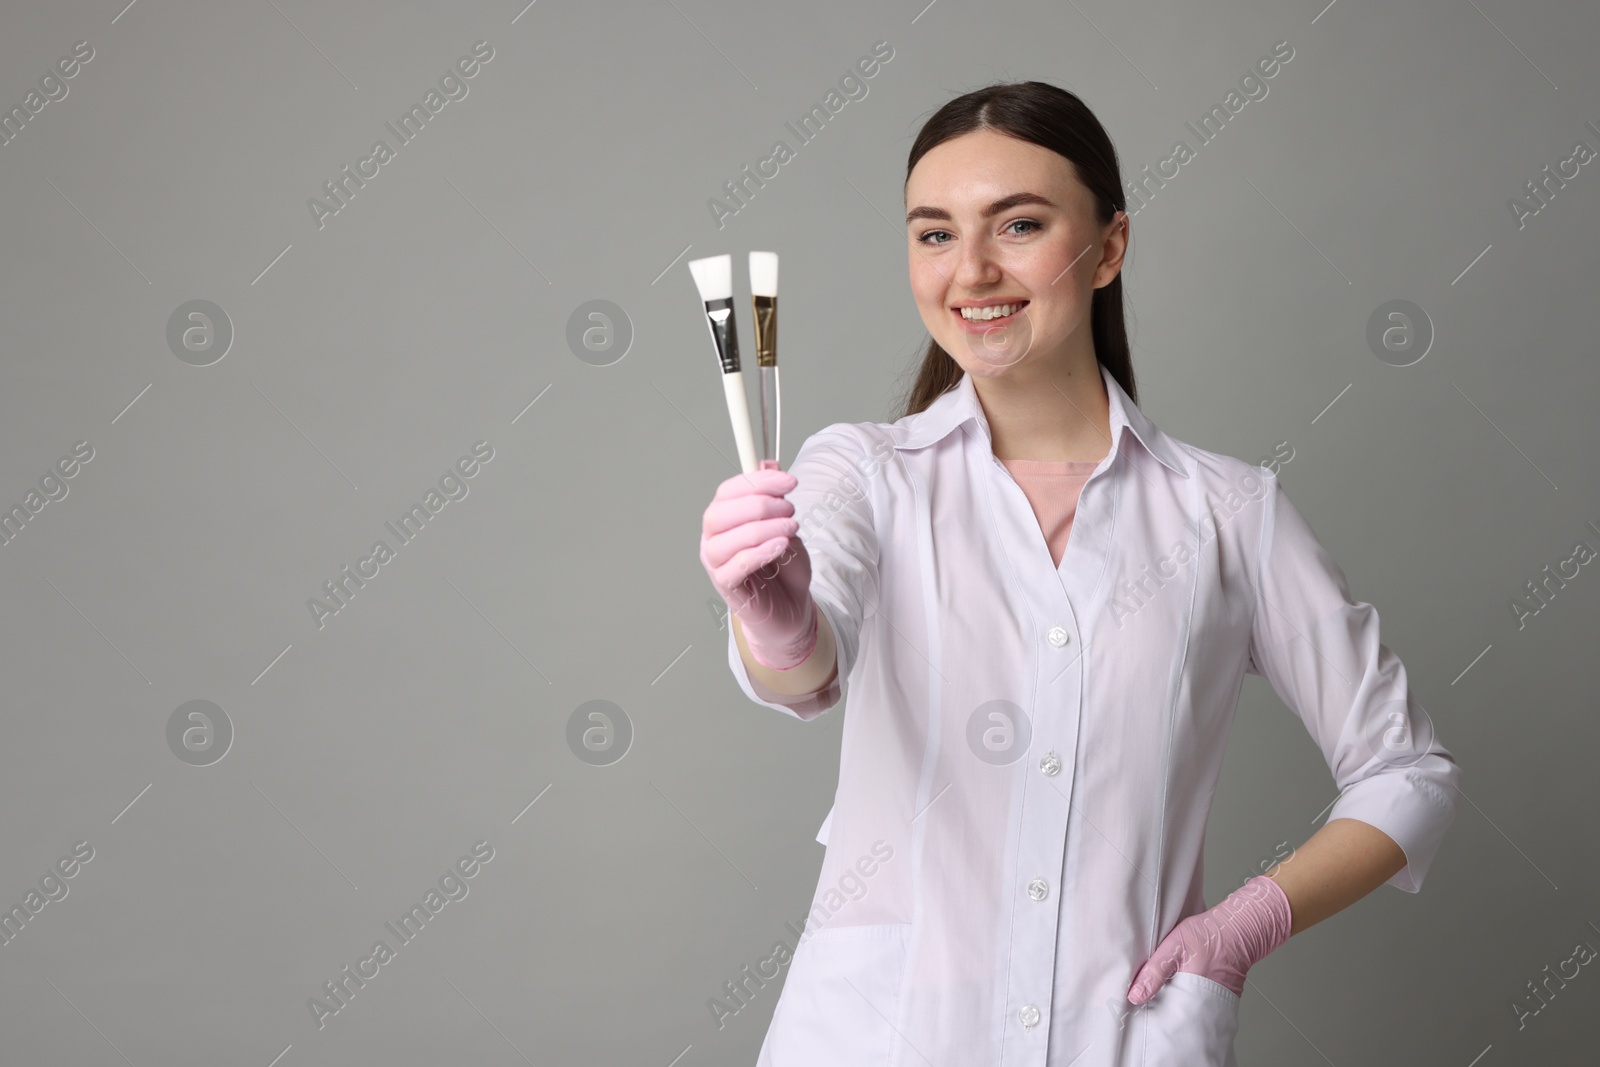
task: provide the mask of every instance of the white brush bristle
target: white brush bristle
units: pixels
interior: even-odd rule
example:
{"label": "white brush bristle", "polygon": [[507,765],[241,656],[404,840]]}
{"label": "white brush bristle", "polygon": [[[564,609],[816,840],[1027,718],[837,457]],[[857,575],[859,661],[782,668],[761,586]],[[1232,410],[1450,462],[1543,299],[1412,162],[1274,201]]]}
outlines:
{"label": "white brush bristle", "polygon": [[688,265],[703,301],[707,302],[731,298],[731,256],[726,254],[689,261]]}
{"label": "white brush bristle", "polygon": [[749,252],[749,263],[751,292],[752,296],[776,297],[778,293],[778,255],[772,252],[754,252]]}

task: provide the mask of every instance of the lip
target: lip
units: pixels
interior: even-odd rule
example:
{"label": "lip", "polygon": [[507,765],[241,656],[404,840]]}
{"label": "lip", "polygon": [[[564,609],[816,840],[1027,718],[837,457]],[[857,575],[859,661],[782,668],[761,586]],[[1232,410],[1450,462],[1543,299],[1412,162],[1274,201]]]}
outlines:
{"label": "lip", "polygon": [[[961,301],[951,305],[951,311],[958,326],[965,332],[979,335],[986,334],[991,330],[1008,326],[1016,322],[1031,301],[1021,298],[1006,298],[987,299],[978,301]],[[980,308],[1019,302],[1023,306],[1011,315],[977,322],[967,321],[960,313],[961,308]]]}

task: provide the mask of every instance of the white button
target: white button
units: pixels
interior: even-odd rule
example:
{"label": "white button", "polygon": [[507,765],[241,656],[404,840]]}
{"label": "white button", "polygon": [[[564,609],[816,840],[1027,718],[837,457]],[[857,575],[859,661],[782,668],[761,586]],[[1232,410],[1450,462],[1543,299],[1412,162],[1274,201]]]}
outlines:
{"label": "white button", "polygon": [[1047,638],[1052,645],[1058,648],[1064,646],[1069,641],[1069,636],[1066,630],[1059,626],[1054,626],[1048,631]]}
{"label": "white button", "polygon": [[1040,768],[1043,773],[1048,776],[1055,776],[1061,770],[1062,762],[1059,756],[1052,749],[1040,762]]}
{"label": "white button", "polygon": [[1031,1028],[1039,1022],[1040,1018],[1040,1013],[1037,1007],[1031,1004],[1022,1007],[1019,1012],[1019,1016],[1025,1027]]}
{"label": "white button", "polygon": [[1028,893],[1031,898],[1036,901],[1040,901],[1046,898],[1048,894],[1048,885],[1043,879],[1035,879],[1028,884]]}

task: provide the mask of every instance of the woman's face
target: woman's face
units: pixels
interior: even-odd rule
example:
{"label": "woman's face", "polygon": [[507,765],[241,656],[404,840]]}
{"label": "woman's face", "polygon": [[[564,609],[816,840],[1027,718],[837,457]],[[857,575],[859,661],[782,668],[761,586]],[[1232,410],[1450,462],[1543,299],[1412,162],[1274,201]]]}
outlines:
{"label": "woman's face", "polygon": [[[1052,150],[985,128],[942,142],[916,162],[906,186],[910,286],[930,335],[973,377],[996,377],[1023,363],[1060,358],[1079,329],[1087,336],[1093,290],[1110,282],[1118,272],[1126,244],[1126,216],[1120,214],[1103,228],[1095,219],[1093,198],[1069,161]],[[1003,316],[969,321],[960,308],[975,316]]]}

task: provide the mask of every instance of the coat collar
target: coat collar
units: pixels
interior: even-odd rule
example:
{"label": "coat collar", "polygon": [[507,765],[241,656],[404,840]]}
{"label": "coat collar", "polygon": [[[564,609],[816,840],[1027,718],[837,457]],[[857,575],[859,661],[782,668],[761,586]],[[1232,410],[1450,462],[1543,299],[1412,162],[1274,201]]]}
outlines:
{"label": "coat collar", "polygon": [[[939,441],[969,420],[975,420],[987,441],[992,441],[988,422],[970,374],[964,372],[957,384],[938,397],[923,411],[901,419],[892,426],[896,449],[918,449]],[[1125,430],[1129,431],[1153,457],[1182,477],[1188,477],[1187,463],[1171,438],[1154,425],[1128,396],[1112,374],[1098,362],[1109,403],[1109,420],[1114,452],[1121,446]]]}

